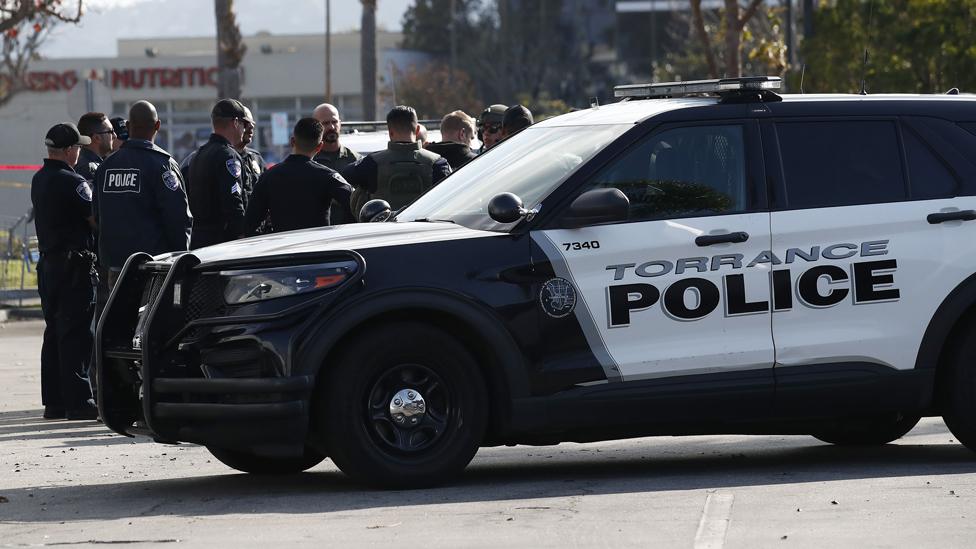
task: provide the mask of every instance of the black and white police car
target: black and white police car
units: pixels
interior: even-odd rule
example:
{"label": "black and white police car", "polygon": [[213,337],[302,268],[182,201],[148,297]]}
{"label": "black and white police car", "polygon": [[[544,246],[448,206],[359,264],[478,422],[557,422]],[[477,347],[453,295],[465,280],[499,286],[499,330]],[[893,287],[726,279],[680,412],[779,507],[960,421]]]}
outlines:
{"label": "black and white police car", "polygon": [[130,257],[98,326],[99,409],[106,425],[118,433],[205,444],[218,459],[236,469],[257,473],[298,473],[329,456],[342,471],[367,483],[389,487],[423,486],[447,480],[462,471],[480,446],[590,441],[650,435],[806,433],[836,444],[885,444],[907,433],[921,416],[943,416],[957,439],[976,451],[976,232],[976,123],[976,99],[955,95],[777,95],[778,78],[758,78],[618,87],[620,102],[560,116],[532,126],[480,157],[384,223],[365,223],[268,235],[178,254]]}

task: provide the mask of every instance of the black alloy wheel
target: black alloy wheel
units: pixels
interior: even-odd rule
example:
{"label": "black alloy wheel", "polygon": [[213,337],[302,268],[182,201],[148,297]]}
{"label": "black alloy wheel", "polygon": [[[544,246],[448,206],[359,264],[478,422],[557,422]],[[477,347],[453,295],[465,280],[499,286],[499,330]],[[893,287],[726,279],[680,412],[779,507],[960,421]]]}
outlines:
{"label": "black alloy wheel", "polygon": [[331,460],[345,473],[360,482],[383,488],[417,488],[443,483],[460,473],[473,457],[484,438],[489,413],[487,392],[479,366],[470,353],[459,341],[441,329],[427,325],[398,323],[379,326],[353,339],[333,362],[335,366],[323,376],[314,413],[316,429],[322,429]]}

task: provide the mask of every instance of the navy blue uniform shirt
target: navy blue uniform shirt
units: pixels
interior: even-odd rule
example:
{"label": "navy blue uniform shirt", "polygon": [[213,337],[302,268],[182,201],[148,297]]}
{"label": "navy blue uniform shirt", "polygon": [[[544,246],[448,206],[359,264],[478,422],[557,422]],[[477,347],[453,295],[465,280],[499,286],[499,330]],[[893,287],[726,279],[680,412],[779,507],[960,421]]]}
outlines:
{"label": "navy blue uniform shirt", "polygon": [[94,244],[92,230],[88,220],[92,215],[92,193],[88,182],[63,161],[48,159],[44,159],[42,168],[33,176],[31,188],[31,198],[39,249],[43,253],[54,253],[85,250],[94,251]]}
{"label": "navy blue uniform shirt", "polygon": [[128,257],[135,252],[145,252],[152,255],[188,249],[192,223],[184,184],[177,162],[164,150],[147,140],[128,139],[118,151],[103,162],[96,173],[94,212],[99,230],[98,251],[101,265],[112,268],[121,268]]}
{"label": "navy blue uniform shirt", "polygon": [[272,228],[277,232],[330,225],[330,206],[333,200],[340,206],[343,218],[353,218],[349,207],[352,188],[337,172],[314,161],[308,156],[293,154],[265,172],[257,182],[246,211],[245,226],[248,235],[256,234],[256,230],[270,211]]}
{"label": "navy blue uniform shirt", "polygon": [[233,240],[242,236],[244,232],[244,210],[243,162],[239,154],[223,136],[212,134],[209,141],[199,149],[189,166],[189,184],[188,194],[189,204],[194,220],[191,248],[196,248]]}

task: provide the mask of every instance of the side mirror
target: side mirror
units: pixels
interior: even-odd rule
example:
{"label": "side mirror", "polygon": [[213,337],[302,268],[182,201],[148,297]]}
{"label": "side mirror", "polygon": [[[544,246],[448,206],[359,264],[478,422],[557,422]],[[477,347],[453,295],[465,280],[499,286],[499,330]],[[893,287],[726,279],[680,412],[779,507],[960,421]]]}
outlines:
{"label": "side mirror", "polygon": [[488,208],[488,214],[494,220],[500,223],[511,223],[519,220],[528,213],[523,207],[523,202],[518,196],[512,193],[504,192],[495,196],[489,201]]}
{"label": "side mirror", "polygon": [[359,213],[359,222],[363,223],[374,222],[385,222],[391,217],[392,213],[391,206],[387,201],[380,199],[374,199],[366,202],[362,207]]}
{"label": "side mirror", "polygon": [[582,194],[573,201],[565,215],[560,219],[560,226],[567,228],[576,228],[603,223],[628,220],[630,201],[623,192],[615,188],[592,189]]}

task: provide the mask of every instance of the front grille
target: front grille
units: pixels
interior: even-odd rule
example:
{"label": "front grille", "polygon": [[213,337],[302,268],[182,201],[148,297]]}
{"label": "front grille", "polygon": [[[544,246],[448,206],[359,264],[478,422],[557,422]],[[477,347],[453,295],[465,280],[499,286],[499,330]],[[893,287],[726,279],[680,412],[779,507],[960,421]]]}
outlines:
{"label": "front grille", "polygon": [[221,277],[213,275],[203,275],[197,277],[193,280],[184,310],[185,320],[189,322],[201,318],[221,316],[226,312],[226,305],[223,298],[223,290]]}

